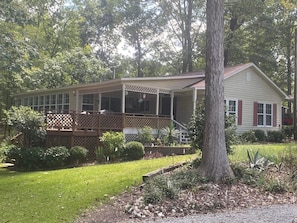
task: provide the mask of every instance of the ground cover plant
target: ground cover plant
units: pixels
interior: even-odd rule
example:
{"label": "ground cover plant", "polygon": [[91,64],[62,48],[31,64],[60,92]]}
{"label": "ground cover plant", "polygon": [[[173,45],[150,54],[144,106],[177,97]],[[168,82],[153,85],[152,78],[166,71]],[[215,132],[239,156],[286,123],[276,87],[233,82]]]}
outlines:
{"label": "ground cover plant", "polygon": [[199,177],[195,169],[199,166],[200,158],[196,159],[191,165],[163,175],[154,177],[147,181],[135,202],[132,202],[124,208],[129,215],[135,218],[139,218],[174,217],[185,216],[183,215],[214,212],[220,210],[236,210],[247,207],[253,207],[280,204],[296,204],[297,190],[297,145],[293,143],[286,144],[241,145],[233,147],[234,154],[228,156],[231,158],[231,167],[235,175],[235,179],[227,179],[224,181],[216,184],[204,178]]}
{"label": "ground cover plant", "polygon": [[188,161],[198,155],[184,155],[182,156],[166,157],[158,159],[144,160],[112,164],[87,166],[83,167],[59,170],[47,171],[25,172],[17,172],[9,170],[0,166],[0,210],[2,222],[71,222],[81,213],[92,205],[98,205],[134,185],[139,185],[142,179],[142,175],[162,167],[168,166],[181,161]]}

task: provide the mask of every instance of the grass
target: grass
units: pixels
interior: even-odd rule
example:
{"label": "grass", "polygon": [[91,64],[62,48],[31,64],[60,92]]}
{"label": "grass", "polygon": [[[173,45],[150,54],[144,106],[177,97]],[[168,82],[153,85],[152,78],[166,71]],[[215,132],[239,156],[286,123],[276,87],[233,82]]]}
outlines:
{"label": "grass", "polygon": [[259,150],[259,156],[263,156],[268,158],[273,156],[277,157],[286,151],[291,148],[296,148],[297,146],[296,144],[292,143],[281,143],[277,144],[258,144],[238,145],[234,146],[233,150],[234,154],[230,155],[229,156],[229,160],[232,162],[241,162],[248,161],[247,150],[249,150],[254,153],[258,150]]}
{"label": "grass", "polygon": [[131,186],[141,184],[142,175],[151,171],[179,162],[193,159],[198,155],[186,155],[182,156],[168,157],[149,160],[143,160],[132,162],[127,162],[114,164],[98,165],[68,169],[49,171],[27,172],[18,172],[10,171],[0,166],[0,204],[1,222],[12,222],[16,223],[20,222],[24,223],[29,222],[71,222],[81,213],[92,206],[100,205],[111,197],[120,193]]}

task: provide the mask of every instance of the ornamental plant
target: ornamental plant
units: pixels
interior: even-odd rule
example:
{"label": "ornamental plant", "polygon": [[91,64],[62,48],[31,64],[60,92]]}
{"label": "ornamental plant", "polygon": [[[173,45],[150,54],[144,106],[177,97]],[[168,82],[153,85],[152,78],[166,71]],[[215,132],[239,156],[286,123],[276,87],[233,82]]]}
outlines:
{"label": "ornamental plant", "polygon": [[[205,106],[204,102],[198,102],[197,105],[195,113],[192,117],[188,125],[189,135],[191,139],[191,147],[195,149],[199,149],[203,151],[204,136],[205,120]],[[227,152],[228,154],[232,154],[232,150],[231,146],[238,142],[238,138],[236,134],[236,128],[234,116],[229,116],[225,115],[225,136]]]}
{"label": "ornamental plant", "polygon": [[102,156],[108,161],[110,160],[114,161],[118,159],[119,159],[124,147],[124,135],[122,132],[118,132],[108,131],[109,132],[105,132],[100,138],[101,146],[99,146],[97,154],[99,153]]}
{"label": "ornamental plant", "polygon": [[143,144],[139,142],[133,141],[126,143],[124,150],[123,151],[123,157],[128,160],[140,160],[138,159],[144,158],[143,157],[145,153]]}
{"label": "ornamental plant", "polygon": [[12,105],[11,109],[3,111],[5,116],[4,121],[7,125],[14,129],[17,135],[21,136],[22,140],[18,141],[23,143],[19,146],[27,148],[38,146],[43,146],[45,141],[46,130],[45,129],[44,116],[40,113],[35,111],[29,107],[23,106],[17,107]]}

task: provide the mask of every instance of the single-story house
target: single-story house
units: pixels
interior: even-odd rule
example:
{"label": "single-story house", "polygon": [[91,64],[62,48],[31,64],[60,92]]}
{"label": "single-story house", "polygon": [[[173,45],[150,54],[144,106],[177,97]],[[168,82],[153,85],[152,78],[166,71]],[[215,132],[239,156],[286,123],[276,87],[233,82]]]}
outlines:
{"label": "single-story house", "polygon": [[[123,131],[128,138],[136,133],[138,128],[145,126],[151,126],[155,129],[167,126],[171,119],[177,127],[185,130],[188,122],[195,111],[196,103],[204,99],[205,95],[205,75],[204,71],[176,75],[157,77],[125,77],[101,82],[71,86],[61,88],[33,91],[16,95],[16,105],[22,105],[29,106],[36,110],[48,112],[48,134],[58,129],[59,133],[73,131],[77,129],[88,131],[96,130],[98,134],[104,130],[113,130]],[[227,114],[236,116],[237,131],[239,134],[252,129],[273,130],[280,130],[282,123],[282,103],[288,96],[252,62],[224,68],[224,92]],[[187,141],[184,134],[180,141]]]}

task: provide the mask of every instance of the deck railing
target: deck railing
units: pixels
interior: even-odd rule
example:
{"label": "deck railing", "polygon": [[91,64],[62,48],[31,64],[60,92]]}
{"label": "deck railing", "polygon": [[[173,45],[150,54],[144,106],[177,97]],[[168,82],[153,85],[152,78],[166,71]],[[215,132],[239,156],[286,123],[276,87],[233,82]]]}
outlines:
{"label": "deck railing", "polygon": [[47,130],[66,131],[92,130],[97,131],[118,130],[122,130],[125,128],[142,128],[145,126],[149,126],[153,128],[159,129],[168,126],[170,121],[171,120],[169,116],[161,116],[146,114],[127,114],[119,113],[97,114],[85,114],[74,112],[68,114],[54,113],[50,113],[46,115]]}

